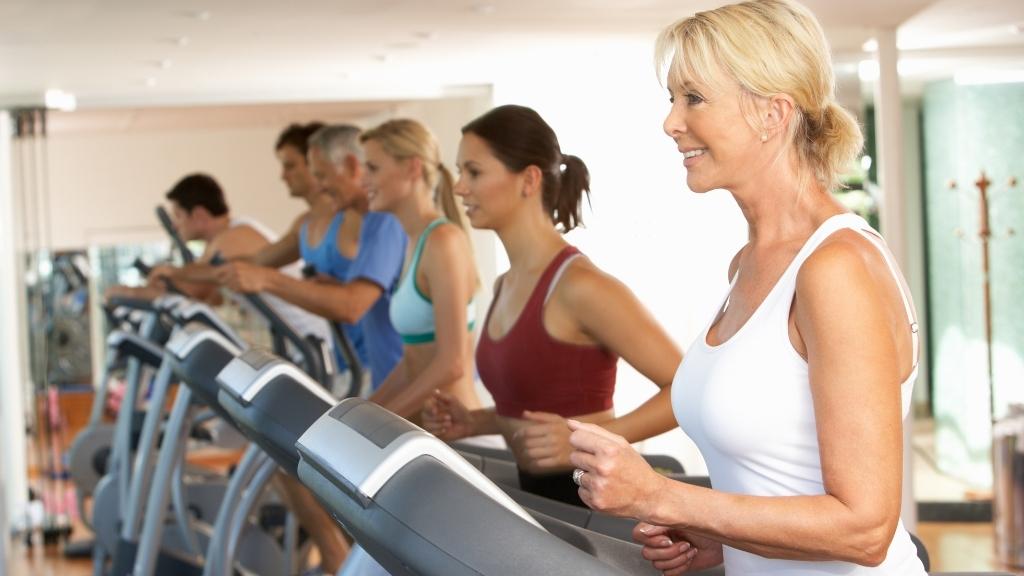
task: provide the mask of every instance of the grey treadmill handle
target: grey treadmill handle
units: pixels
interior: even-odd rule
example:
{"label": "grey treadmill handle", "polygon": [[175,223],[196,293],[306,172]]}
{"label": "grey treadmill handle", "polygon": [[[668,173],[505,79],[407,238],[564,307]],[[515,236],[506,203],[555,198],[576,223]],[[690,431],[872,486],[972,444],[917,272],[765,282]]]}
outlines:
{"label": "grey treadmill handle", "polygon": [[185,263],[191,263],[195,261],[195,257],[178,233],[170,217],[167,213],[163,206],[157,206],[156,213],[158,219],[165,231],[171,238],[175,246],[180,252]]}
{"label": "grey treadmill handle", "polygon": [[[305,369],[308,374],[323,385],[329,385],[325,359],[318,353],[317,348],[308,340],[296,332],[289,323],[282,318],[259,294],[249,293],[239,294],[250,303],[270,324],[274,340],[274,352],[281,356],[287,357],[287,353],[280,339],[286,340],[292,344],[302,357]],[[217,252],[210,259],[209,264],[216,266],[222,265],[227,261]]]}
{"label": "grey treadmill handle", "polygon": [[349,369],[351,377],[351,383],[348,396],[356,396],[361,388],[364,373],[364,369],[361,362],[351,341],[340,326],[334,322],[329,322],[337,346]]}
{"label": "grey treadmill handle", "polygon": [[243,349],[247,347],[245,340],[217,315],[208,305],[196,302],[181,307],[175,311],[174,318],[177,323],[186,325],[192,322],[197,322],[219,333],[231,342],[237,348]]}
{"label": "grey treadmill handle", "polygon": [[163,349],[145,338],[132,333],[121,331],[114,331],[108,336],[107,343],[109,347],[117,350],[119,354],[137,359],[144,364],[156,368],[160,367],[163,357]]}
{"label": "grey treadmill handle", "polygon": [[126,297],[124,296],[115,296],[108,299],[106,305],[112,310],[120,307],[131,310],[137,310],[149,312],[154,312],[155,308],[152,301],[147,299]]}

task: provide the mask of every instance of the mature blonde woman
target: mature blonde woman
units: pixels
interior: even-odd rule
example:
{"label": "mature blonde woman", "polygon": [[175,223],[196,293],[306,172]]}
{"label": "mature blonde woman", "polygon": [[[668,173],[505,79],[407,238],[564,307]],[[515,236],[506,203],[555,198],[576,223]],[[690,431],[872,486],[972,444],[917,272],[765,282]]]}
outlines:
{"label": "mature blonde woman", "polygon": [[918,339],[914,313],[904,282],[882,240],[862,219],[849,213],[830,195],[842,170],[861,147],[861,133],[851,116],[836,104],[828,46],[817,20],[803,7],[787,0],[758,0],[700,13],[670,26],[659,39],[658,54],[670,62],[667,81],[673,105],[664,126],[682,154],[689,188],[698,193],[725,188],[735,197],[749,225],[749,240],[730,264],[731,291],[684,359],[673,384],[673,409],[682,428],[698,444],[708,464],[714,490],[681,484],[654,473],[624,440],[592,424],[570,422],[581,498],[594,508],[641,520],[633,534],[645,545],[643,554],[668,576],[724,562],[730,576],[753,574],[924,575],[909,535],[900,522],[902,420],[908,412],[917,365]]}

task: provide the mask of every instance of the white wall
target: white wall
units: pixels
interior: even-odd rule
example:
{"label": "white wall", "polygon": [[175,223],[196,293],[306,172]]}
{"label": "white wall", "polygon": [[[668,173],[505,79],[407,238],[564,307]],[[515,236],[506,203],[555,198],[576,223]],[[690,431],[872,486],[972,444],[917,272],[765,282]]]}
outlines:
{"label": "white wall", "polygon": [[[73,124],[76,128],[51,132],[48,145],[51,206],[49,222],[55,249],[81,248],[94,245],[166,240],[153,215],[154,207],[163,201],[165,192],[186,173],[200,171],[209,173],[222,184],[233,213],[251,216],[282,232],[305,207],[301,201],[288,198],[272,148],[284,123],[268,122],[265,118],[237,116],[229,123],[211,118],[204,126],[204,120],[216,111],[198,109],[192,114],[187,109],[173,112],[177,123],[139,122],[141,128],[122,128],[80,120]],[[310,105],[306,113],[302,104],[288,106],[292,113],[303,121],[351,122],[367,127],[399,114],[418,118],[434,127],[467,121],[490,106],[490,92],[481,95],[417,102],[396,102],[374,106],[380,112],[351,115],[318,115],[325,107]],[[458,141],[442,130],[436,130],[446,152],[453,158]],[[108,117],[115,121],[118,116],[97,114],[100,119]]]}
{"label": "white wall", "polygon": [[224,189],[233,214],[251,216],[282,232],[304,208],[302,201],[289,199],[273,154],[273,146],[280,128],[256,126],[211,129],[189,128],[148,132],[109,132],[51,135],[49,147],[50,162],[51,222],[54,247],[60,249],[148,241],[167,240],[154,215],[154,207],[164,201],[164,195],[178,179],[190,172],[206,172],[218,180]]}
{"label": "white wall", "polygon": [[24,327],[24,308],[21,255],[21,229],[16,218],[19,204],[15,199],[11,178],[11,119],[7,112],[0,111],[0,539],[6,546],[8,532],[7,528],[24,509],[27,492],[25,449],[24,391],[26,384],[26,341]]}
{"label": "white wall", "polygon": [[[727,291],[727,267],[732,256],[746,240],[746,226],[730,195],[721,191],[698,196],[687,190],[681,156],[661,128],[669,107],[667,91],[661,87],[654,72],[652,39],[609,39],[597,46],[567,47],[564,52],[532,55],[533,59],[517,63],[516,70],[508,70],[495,85],[495,104],[515,103],[533,107],[552,125],[559,137],[563,152],[581,157],[591,172],[593,210],[585,214],[585,228],[571,233],[569,238],[599,266],[628,285],[682,347],[688,349]],[[705,473],[707,468],[692,442],[678,429],[641,444],[644,452],[672,454],[681,460],[689,473]],[[655,386],[621,361],[615,403],[618,414],[629,411],[657,391]]]}

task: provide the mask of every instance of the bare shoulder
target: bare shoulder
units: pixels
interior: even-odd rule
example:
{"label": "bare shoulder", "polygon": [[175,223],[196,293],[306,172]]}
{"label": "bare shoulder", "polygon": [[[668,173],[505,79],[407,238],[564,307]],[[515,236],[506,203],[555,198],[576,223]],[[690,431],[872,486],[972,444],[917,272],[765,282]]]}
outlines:
{"label": "bare shoulder", "polygon": [[885,258],[880,251],[879,247],[859,233],[852,230],[841,230],[831,235],[810,255],[800,268],[797,278],[797,292],[804,295],[818,294],[828,298],[842,298],[851,296],[851,292],[864,291],[873,291],[877,285],[876,281],[882,273],[889,275]]}
{"label": "bare shoulder", "polygon": [[630,293],[628,288],[618,279],[597,267],[588,257],[575,258],[566,268],[561,278],[555,288],[554,296],[571,307],[581,306],[589,307],[595,304],[607,305]]}
{"label": "bare shoulder", "polygon": [[225,230],[222,234],[218,236],[218,240],[225,242],[246,242],[261,241],[266,242],[266,237],[254,227],[248,224],[243,224],[238,226],[234,226]]}
{"label": "bare shoulder", "polygon": [[312,210],[307,210],[296,217],[286,233],[289,234],[298,234],[305,223],[312,221]]}
{"label": "bare shoulder", "polygon": [[240,225],[228,229],[216,237],[211,244],[211,248],[216,248],[226,259],[249,255],[256,252],[269,243],[265,237],[254,228],[248,225]]}
{"label": "bare shoulder", "polygon": [[424,258],[429,258],[433,260],[457,258],[461,260],[463,255],[469,253],[469,245],[467,235],[458,225],[451,223],[446,223],[440,225],[432,231],[426,239],[424,246]]}

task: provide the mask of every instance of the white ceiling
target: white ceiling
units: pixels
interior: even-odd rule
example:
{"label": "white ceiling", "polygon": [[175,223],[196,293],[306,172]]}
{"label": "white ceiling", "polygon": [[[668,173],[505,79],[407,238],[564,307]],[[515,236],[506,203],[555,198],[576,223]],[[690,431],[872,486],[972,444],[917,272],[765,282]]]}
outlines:
{"label": "white ceiling", "polygon": [[[615,41],[650,42],[660,28],[697,10],[721,4],[721,0],[274,0],[148,0],[0,0],[0,106],[38,104],[45,89],[58,88],[77,94],[80,107],[244,103],[401,98],[444,91],[447,87],[490,83],[497,68],[513,66],[526,52],[564,65],[577,48]],[[805,0],[827,29],[838,62],[853,62],[870,56],[860,50],[875,29],[900,26],[900,43],[910,57],[933,63],[924,74],[950,73],[949,61],[1024,66],[1024,0]]]}

